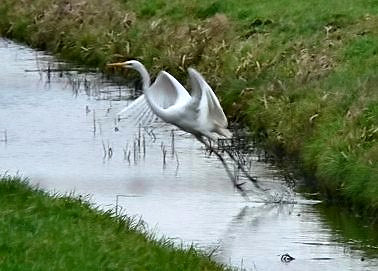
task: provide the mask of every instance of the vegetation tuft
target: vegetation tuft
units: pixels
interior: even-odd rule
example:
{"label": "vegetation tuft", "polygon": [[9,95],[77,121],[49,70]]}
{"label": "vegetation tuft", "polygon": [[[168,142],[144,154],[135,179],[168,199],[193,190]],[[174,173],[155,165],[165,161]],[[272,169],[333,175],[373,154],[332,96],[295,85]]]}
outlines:
{"label": "vegetation tuft", "polygon": [[257,0],[196,0],[192,1],[176,0],[169,1],[155,0],[127,1],[123,0],[2,0],[0,7],[0,34],[24,42],[34,47],[48,50],[66,59],[105,69],[105,63],[134,58],[141,60],[154,74],[163,68],[182,80],[186,79],[186,67],[193,66],[202,72],[220,97],[223,105],[230,119],[242,121],[267,148],[277,153],[299,157],[303,162],[303,170],[317,178],[320,189],[328,196],[370,213],[378,211],[378,4],[377,0],[357,1],[350,0],[338,1],[315,0],[301,1],[277,0],[267,1]]}
{"label": "vegetation tuft", "polygon": [[175,246],[167,239],[157,240],[153,234],[147,232],[144,223],[127,217],[116,217],[112,212],[104,212],[96,209],[83,199],[69,196],[49,196],[39,189],[30,187],[26,181],[4,176],[0,180],[0,270],[7,270],[226,270],[226,268],[212,261],[205,255],[192,247],[186,249]]}

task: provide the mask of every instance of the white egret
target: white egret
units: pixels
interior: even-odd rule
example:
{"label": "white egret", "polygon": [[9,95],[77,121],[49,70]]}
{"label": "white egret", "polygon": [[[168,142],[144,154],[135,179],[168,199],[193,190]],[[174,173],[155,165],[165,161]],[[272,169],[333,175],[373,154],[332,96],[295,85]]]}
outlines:
{"label": "white egret", "polygon": [[[187,132],[192,134],[209,149],[216,154],[223,164],[235,187],[245,195],[241,185],[236,182],[221,154],[220,154],[203,138],[207,138],[210,142],[215,140],[220,137],[231,138],[232,134],[227,128],[228,124],[227,119],[216,95],[199,72],[192,68],[188,69],[189,76],[192,90],[191,95],[187,91],[174,77],[165,71],[161,71],[158,75],[155,81],[151,84],[151,80],[149,74],[143,64],[135,60],[131,60],[123,62],[108,64],[108,66],[116,66],[134,69],[139,72],[142,78],[142,87],[144,94],[137,99],[134,103],[122,110],[119,114],[129,111],[133,107],[142,105],[146,101],[153,112],[164,121],[170,123]],[[238,165],[253,183],[257,181],[249,175],[231,153],[227,152],[230,156]]]}
{"label": "white egret", "polygon": [[[227,128],[228,122],[219,101],[211,88],[197,71],[191,68],[188,69],[192,90],[192,95],[171,75],[164,71],[160,72],[153,84],[151,84],[150,77],[146,69],[143,64],[135,60],[125,62],[109,64],[109,66],[119,66],[134,69],[140,73],[142,80],[144,96],[139,99],[141,103],[145,98],[148,104],[154,113],[164,121],[172,124],[187,132],[199,137],[205,137],[212,140],[216,140],[220,135],[229,138],[233,135]],[[120,114],[129,109],[127,106]]]}

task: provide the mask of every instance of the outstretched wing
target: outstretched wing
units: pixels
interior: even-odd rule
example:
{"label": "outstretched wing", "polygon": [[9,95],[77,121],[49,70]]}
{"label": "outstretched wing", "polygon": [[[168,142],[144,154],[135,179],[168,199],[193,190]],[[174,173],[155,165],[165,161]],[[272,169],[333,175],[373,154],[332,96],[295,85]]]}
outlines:
{"label": "outstretched wing", "polygon": [[139,126],[137,125],[147,126],[154,122],[157,118],[157,117],[153,112],[147,102],[146,98],[144,94],[143,94],[133,101],[117,114],[118,120],[126,119],[130,120],[129,124],[134,124],[135,127]]}
{"label": "outstretched wing", "polygon": [[189,100],[190,96],[186,89],[171,75],[165,71],[161,71],[158,75],[155,81],[145,92],[148,96],[150,101],[154,103],[157,106],[162,109],[166,109],[172,106]]}
{"label": "outstretched wing", "polygon": [[146,105],[147,105],[147,103],[144,94],[143,94],[133,101],[117,114],[121,119],[123,117],[121,116],[126,116],[129,114],[133,113],[134,111],[138,111]]}
{"label": "outstretched wing", "polygon": [[175,78],[165,71],[161,71],[153,84],[149,88],[144,90],[145,94],[140,96],[125,108],[118,113],[118,118],[122,119],[126,118],[130,119],[137,124],[147,125],[152,123],[156,118],[156,116],[148,103],[146,95],[149,97],[149,101],[161,110],[165,111],[165,110],[174,105],[184,104],[192,98],[187,91]]}
{"label": "outstretched wing", "polygon": [[191,106],[196,107],[199,111],[199,115],[202,120],[206,121],[210,120],[219,126],[223,128],[227,128],[228,124],[227,119],[220,104],[218,99],[213,91],[199,72],[192,68],[189,68],[188,71],[190,79],[192,90],[192,102]]}

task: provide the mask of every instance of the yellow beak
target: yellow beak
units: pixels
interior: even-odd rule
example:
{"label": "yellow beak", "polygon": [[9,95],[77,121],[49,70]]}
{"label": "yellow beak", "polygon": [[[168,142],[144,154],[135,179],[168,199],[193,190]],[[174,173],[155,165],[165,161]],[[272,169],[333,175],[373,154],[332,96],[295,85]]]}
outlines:
{"label": "yellow beak", "polygon": [[113,63],[107,64],[107,66],[112,67],[123,67],[124,65],[124,63],[123,62],[119,62],[117,63]]}

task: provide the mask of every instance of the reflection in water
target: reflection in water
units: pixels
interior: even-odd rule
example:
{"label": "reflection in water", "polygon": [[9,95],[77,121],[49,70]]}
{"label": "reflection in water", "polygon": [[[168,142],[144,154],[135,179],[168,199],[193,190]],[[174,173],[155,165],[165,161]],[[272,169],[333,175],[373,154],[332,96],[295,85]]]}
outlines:
{"label": "reflection in water", "polygon": [[319,205],[317,208],[324,218],[324,222],[328,224],[333,233],[332,238],[335,242],[347,243],[349,248],[357,250],[364,250],[363,257],[373,258],[377,256],[378,246],[378,229],[377,225],[367,224],[361,217],[353,216],[345,210],[341,210],[335,206]]}
{"label": "reflection in water", "polygon": [[[89,195],[92,202],[104,209],[113,208],[117,205],[130,215],[141,216],[158,235],[165,235],[185,244],[192,244],[209,251],[215,250],[212,257],[222,262],[244,267],[248,270],[358,270],[374,270],[378,263],[375,235],[361,224],[349,222],[344,218],[335,221],[335,215],[320,210],[310,201],[303,198],[284,186],[284,178],[278,169],[260,161],[256,155],[246,156],[245,160],[253,172],[269,191],[273,201],[285,191],[290,191],[292,200],[279,204],[266,204],[267,196],[251,189],[250,194],[253,202],[246,202],[232,187],[222,166],[216,158],[205,153],[195,139],[169,125],[157,122],[147,127],[138,127],[133,119],[116,123],[115,116],[137,93],[92,72],[83,74],[80,67],[73,68],[71,72],[66,72],[63,63],[54,62],[54,58],[2,39],[0,43],[0,59],[3,64],[0,76],[0,171],[19,172],[47,190],[62,193],[72,192]],[[281,258],[286,252],[296,259],[288,263],[282,263]]]}

